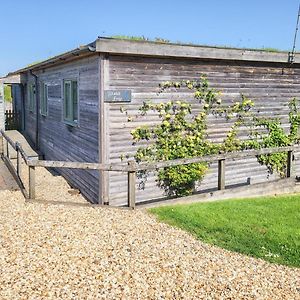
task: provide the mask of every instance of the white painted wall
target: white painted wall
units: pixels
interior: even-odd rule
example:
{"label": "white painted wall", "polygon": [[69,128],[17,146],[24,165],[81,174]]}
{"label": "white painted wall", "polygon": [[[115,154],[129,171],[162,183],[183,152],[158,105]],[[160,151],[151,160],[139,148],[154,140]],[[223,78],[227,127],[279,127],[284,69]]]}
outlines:
{"label": "white painted wall", "polygon": [[4,86],[2,82],[0,82],[0,129],[5,129],[5,114],[4,116],[5,111],[4,94]]}

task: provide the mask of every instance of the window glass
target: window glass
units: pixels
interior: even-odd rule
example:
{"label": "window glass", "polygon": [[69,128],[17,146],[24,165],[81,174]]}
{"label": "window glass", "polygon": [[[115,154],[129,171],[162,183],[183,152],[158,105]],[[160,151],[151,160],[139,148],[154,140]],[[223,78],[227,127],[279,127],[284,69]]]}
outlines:
{"label": "window glass", "polygon": [[65,80],[64,83],[64,119],[68,124],[73,125],[77,124],[78,122],[78,85],[76,80]]}
{"label": "window glass", "polygon": [[28,95],[29,109],[32,113],[33,112],[35,108],[35,85],[33,84],[29,84],[28,89]]}
{"label": "window glass", "polygon": [[42,83],[41,85],[40,102],[40,111],[42,115],[46,116],[48,112],[48,88],[46,84]]}

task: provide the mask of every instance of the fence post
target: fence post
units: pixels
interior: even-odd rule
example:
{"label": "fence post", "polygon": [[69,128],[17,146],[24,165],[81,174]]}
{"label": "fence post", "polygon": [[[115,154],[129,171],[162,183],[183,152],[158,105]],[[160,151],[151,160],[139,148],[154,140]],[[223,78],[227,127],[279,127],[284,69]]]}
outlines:
{"label": "fence post", "polygon": [[225,159],[222,159],[218,160],[218,190],[224,190],[225,188]]}
{"label": "fence post", "polygon": [[292,170],[293,158],[293,151],[291,150],[292,151],[288,151],[287,154],[287,161],[286,176],[288,178],[290,178],[292,174]]}
{"label": "fence post", "polygon": [[[135,208],[136,198],[136,172],[135,170],[133,171],[128,171],[128,207],[132,208],[133,209]],[[135,165],[135,163],[134,161],[130,161],[129,163],[128,161],[128,165],[134,169]]]}
{"label": "fence post", "polygon": [[35,167],[33,166],[29,166],[29,199],[35,199],[35,171]]}

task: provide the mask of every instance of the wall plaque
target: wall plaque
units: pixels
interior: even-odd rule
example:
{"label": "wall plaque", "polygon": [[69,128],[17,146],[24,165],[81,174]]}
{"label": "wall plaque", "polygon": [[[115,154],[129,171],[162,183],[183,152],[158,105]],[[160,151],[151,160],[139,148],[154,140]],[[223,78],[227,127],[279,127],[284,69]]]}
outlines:
{"label": "wall plaque", "polygon": [[116,102],[131,102],[131,90],[105,90],[104,93],[104,101],[113,103]]}

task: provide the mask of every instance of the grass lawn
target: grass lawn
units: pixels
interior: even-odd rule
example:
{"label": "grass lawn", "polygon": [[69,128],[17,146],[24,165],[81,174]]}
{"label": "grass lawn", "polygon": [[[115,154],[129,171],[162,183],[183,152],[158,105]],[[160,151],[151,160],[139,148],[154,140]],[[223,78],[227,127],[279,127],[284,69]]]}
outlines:
{"label": "grass lawn", "polygon": [[300,195],[293,195],[291,196],[263,197],[254,199],[230,200],[205,203],[201,203],[154,208],[149,211],[154,214],[162,221],[171,225],[176,226],[193,234],[202,241],[219,246],[226,249],[261,258],[271,262],[293,266],[300,267]]}

